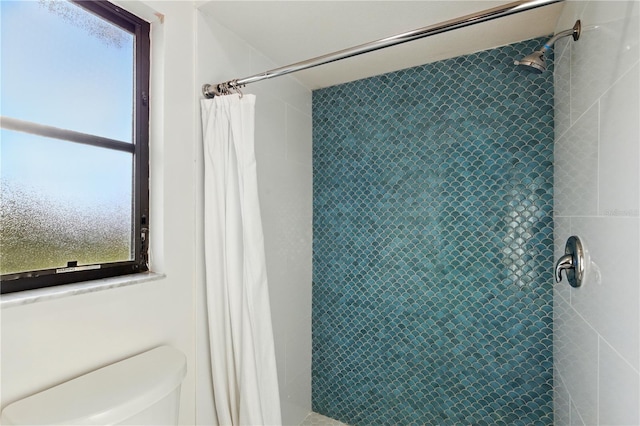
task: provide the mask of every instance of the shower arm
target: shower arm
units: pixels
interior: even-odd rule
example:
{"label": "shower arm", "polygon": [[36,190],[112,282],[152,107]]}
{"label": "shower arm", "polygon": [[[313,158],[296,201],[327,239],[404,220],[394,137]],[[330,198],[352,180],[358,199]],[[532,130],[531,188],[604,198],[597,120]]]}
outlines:
{"label": "shower arm", "polygon": [[[484,22],[556,3],[562,2],[565,0],[521,0],[443,22],[404,33],[388,37],[303,61],[240,79],[236,79],[213,85],[205,83],[202,88],[203,95],[207,98],[212,98],[219,95],[227,95],[251,83],[280,76],[325,64],[396,45]],[[547,42],[552,44],[565,32],[562,32]],[[571,32],[565,35],[571,35]]]}
{"label": "shower arm", "polygon": [[573,28],[562,31],[555,35],[545,43],[543,47],[539,50],[545,52],[551,48],[558,39],[569,36],[572,36],[574,41],[576,41],[579,39],[581,31],[581,24],[580,20],[577,20]]}

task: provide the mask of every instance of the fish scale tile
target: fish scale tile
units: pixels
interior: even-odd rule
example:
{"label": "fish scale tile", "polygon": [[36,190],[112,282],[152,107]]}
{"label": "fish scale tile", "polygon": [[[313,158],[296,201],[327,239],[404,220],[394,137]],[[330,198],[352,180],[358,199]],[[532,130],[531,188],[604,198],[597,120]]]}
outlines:
{"label": "fish scale tile", "polygon": [[312,403],[314,411],[351,425],[519,425],[549,425],[553,424],[552,396],[553,138],[553,74],[524,75],[513,67],[513,59],[538,48],[544,40],[537,39],[314,91],[313,96],[313,145],[314,189]]}

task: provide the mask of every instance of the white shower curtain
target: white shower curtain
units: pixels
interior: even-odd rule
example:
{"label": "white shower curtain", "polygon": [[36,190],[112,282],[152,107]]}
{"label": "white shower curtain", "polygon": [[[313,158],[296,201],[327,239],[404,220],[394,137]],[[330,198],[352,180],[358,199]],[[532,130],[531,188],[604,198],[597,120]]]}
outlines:
{"label": "white shower curtain", "polygon": [[259,206],[254,145],[254,117],[255,95],[229,95],[201,100],[205,165],[205,261],[212,376],[217,417],[220,425],[281,425],[281,418],[273,335],[272,330],[262,228]]}

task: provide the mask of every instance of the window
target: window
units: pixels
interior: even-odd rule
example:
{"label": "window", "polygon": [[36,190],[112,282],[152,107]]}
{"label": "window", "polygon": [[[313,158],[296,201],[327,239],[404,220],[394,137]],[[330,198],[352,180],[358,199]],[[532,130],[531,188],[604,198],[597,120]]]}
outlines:
{"label": "window", "polygon": [[5,293],[139,272],[147,270],[148,212],[148,146],[149,24],[133,15],[106,1],[68,1],[64,0],[12,1],[2,0],[1,5],[1,34],[0,203],[0,257],[1,291]]}

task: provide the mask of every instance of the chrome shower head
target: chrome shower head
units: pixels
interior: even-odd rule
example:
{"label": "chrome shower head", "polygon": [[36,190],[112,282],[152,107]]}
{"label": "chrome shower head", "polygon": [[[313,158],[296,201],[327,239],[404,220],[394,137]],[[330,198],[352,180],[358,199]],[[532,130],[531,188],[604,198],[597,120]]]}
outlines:
{"label": "chrome shower head", "polygon": [[546,70],[546,62],[544,56],[544,50],[540,50],[532,53],[533,54],[528,55],[518,62],[517,59],[514,63],[519,69],[536,74],[540,74]]}
{"label": "chrome shower head", "polygon": [[547,41],[543,47],[529,55],[528,55],[518,62],[518,60],[514,61],[514,65],[518,66],[518,68],[532,73],[539,74],[546,71],[546,64],[544,56],[545,52],[550,49],[557,40],[563,37],[572,36],[574,41],[579,40],[581,29],[581,21],[577,19],[572,29],[566,30],[559,33],[554,36],[548,41]]}

